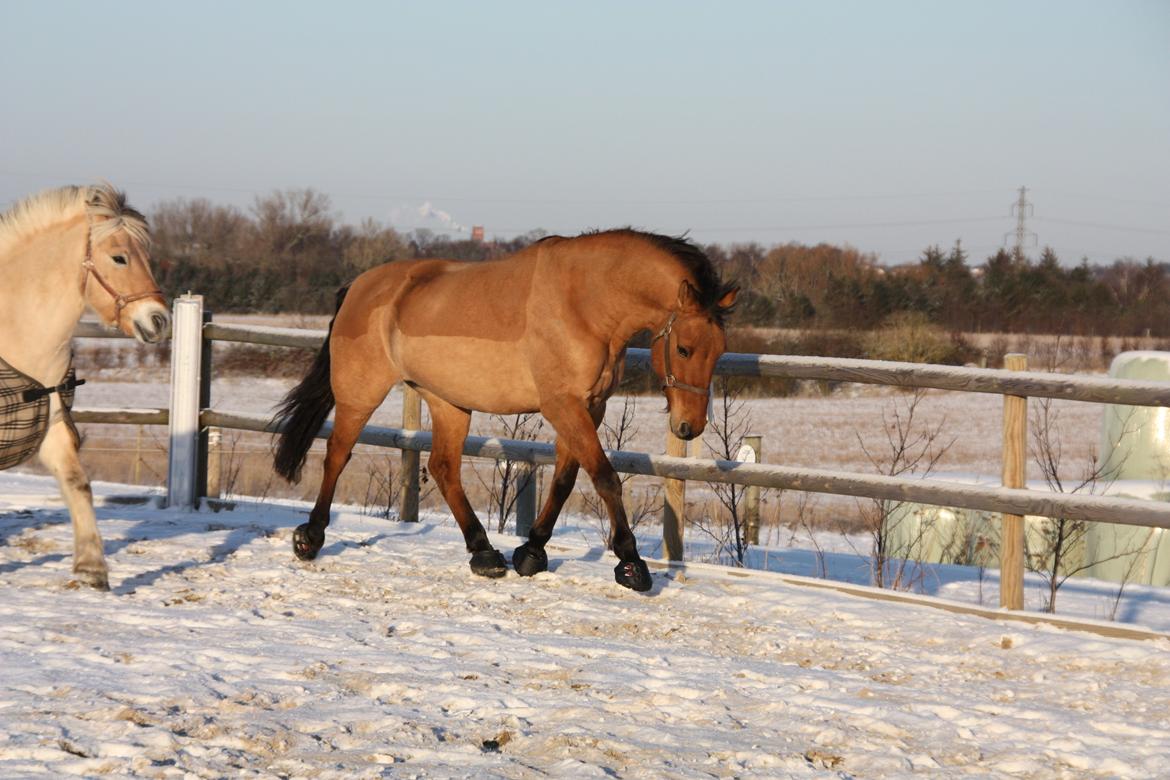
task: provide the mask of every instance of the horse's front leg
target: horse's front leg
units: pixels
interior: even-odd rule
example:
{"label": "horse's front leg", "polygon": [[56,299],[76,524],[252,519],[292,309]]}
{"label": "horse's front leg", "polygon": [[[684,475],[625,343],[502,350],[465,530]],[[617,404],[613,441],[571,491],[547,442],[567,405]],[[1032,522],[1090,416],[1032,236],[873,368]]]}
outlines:
{"label": "horse's front leg", "polygon": [[622,484],[601,446],[593,419],[583,400],[567,397],[545,399],[541,411],[558,433],[558,444],[563,439],[568,452],[588,473],[598,494],[606,506],[611,520],[610,546],[619,560],[615,570],[615,579],[619,584],[640,592],[648,591],[652,585],[649,569],[637,551],[636,539],[629,525],[622,499]]}
{"label": "horse's front leg", "polygon": [[[580,467],[579,463],[571,453],[565,440],[558,437],[556,445],[556,460],[552,482],[545,503],[530,532],[528,540],[513,552],[512,562],[517,573],[523,576],[531,576],[548,569],[548,559],[544,549],[551,536],[558,517],[574,486]],[[590,414],[595,431],[604,417],[605,401],[590,409]]]}
{"label": "horse's front leg", "polygon": [[71,517],[74,534],[74,554],[73,571],[78,580],[100,590],[109,590],[108,571],[101,538],[97,527],[91,486],[79,460],[77,442],[71,430],[59,416],[51,424],[39,451],[39,458],[56,479]]}

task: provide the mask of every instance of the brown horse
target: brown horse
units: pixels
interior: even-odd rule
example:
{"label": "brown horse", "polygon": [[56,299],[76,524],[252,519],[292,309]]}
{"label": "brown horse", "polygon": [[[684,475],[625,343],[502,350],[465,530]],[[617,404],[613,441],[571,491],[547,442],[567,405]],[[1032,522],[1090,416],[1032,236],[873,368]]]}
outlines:
{"label": "brown horse", "polygon": [[739,290],[722,282],[707,256],[687,240],[627,230],[613,230],[573,238],[549,237],[505,259],[480,263],[427,260],[395,262],[366,271],[338,295],[338,308],[327,339],[307,377],[286,396],[272,424],[281,434],[274,461],[277,472],[297,482],[309,447],[334,403],[337,409],[326,452],[322,484],[309,520],[294,532],[294,553],[303,560],[313,559],[323,545],[335,486],[363,426],[398,380],[415,387],[431,409],[433,448],[428,467],[464,534],[473,573],[490,577],[504,576],[507,562],[491,544],[461,485],[461,457],[472,410],[504,415],[540,411],[557,432],[555,471],[551,490],[526,543],[515,550],[512,561],[518,573],[527,576],[548,569],[544,548],[582,465],[606,506],[611,520],[610,544],[617,557],[616,582],[642,592],[652,585],[624,511],[620,482],[596,435],[608,398],[620,382],[628,340],[641,330],[653,331],[652,362],[667,398],[672,432],[687,440],[703,432],[712,370],[725,348],[724,322]]}
{"label": "brown horse", "polygon": [[74,534],[74,572],[80,580],[100,589],[108,588],[107,566],[93,508],[91,488],[78,456],[79,441],[62,396],[69,398],[74,384],[70,379],[72,333],[87,306],[106,323],[143,342],[157,342],[166,336],[169,326],[168,310],[150,269],[150,234],[143,214],[126,205],[124,194],[105,184],[89,187],[64,187],[27,198],[0,216],[0,366],[17,379],[10,391],[26,381],[32,391],[0,393],[0,454],[5,450],[8,436],[24,432],[28,447],[18,447],[10,460],[0,459],[0,466],[15,464],[34,451],[57,479],[72,519]]}

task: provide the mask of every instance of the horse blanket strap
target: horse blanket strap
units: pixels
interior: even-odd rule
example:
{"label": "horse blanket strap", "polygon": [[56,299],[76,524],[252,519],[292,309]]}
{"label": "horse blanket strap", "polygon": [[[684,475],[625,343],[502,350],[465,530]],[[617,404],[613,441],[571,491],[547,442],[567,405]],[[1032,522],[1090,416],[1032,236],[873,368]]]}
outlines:
{"label": "horse blanket strap", "polygon": [[11,366],[0,357],[0,470],[11,468],[25,461],[39,449],[50,425],[50,394],[57,393],[61,402],[61,411],[75,441],[80,440],[70,414],[76,387],[85,381],[76,379],[71,361],[62,383],[52,387],[46,387]]}
{"label": "horse blanket strap", "polygon": [[671,335],[673,325],[679,313],[672,311],[665,325],[655,335],[651,341],[651,345],[659,339],[664,339],[664,373],[662,389],[675,388],[710,397],[708,388],[691,385],[680,381],[674,376],[671,366]]}
{"label": "horse blanket strap", "polygon": [[47,396],[53,393],[58,393],[59,396],[64,393],[73,391],[76,387],[86,383],[86,379],[77,379],[71,370],[64,383],[51,387],[47,387],[32,388],[28,389],[23,392],[23,402],[28,403]]}

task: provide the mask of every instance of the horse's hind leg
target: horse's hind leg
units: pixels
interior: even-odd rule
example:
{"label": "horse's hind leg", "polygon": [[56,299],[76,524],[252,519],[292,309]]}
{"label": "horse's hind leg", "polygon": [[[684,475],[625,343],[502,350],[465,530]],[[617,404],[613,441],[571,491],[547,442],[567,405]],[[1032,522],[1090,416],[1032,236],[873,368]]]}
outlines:
{"label": "horse's hind leg", "polygon": [[339,403],[336,408],[333,430],[328,438],[321,485],[308,522],[299,526],[294,530],[293,541],[295,555],[302,560],[313,560],[325,543],[325,530],[330,520],[330,511],[338,480],[351,457],[353,448],[366,422],[377,407],[354,407]]}
{"label": "horse's hind leg", "polygon": [[108,590],[108,572],[101,539],[97,526],[93,503],[92,489],[78,457],[77,442],[71,430],[62,419],[57,418],[50,426],[38,453],[41,461],[56,478],[71,517],[74,534],[73,571],[78,580],[100,590]]}
{"label": "horse's hind leg", "polygon": [[[365,424],[400,377],[388,360],[382,365],[373,365],[368,353],[364,355],[358,350],[342,346],[332,354],[331,383],[336,402],[333,429],[328,439],[322,479],[317,498],[308,521],[295,529],[293,537],[294,552],[300,560],[313,560],[317,555],[325,542],[325,529],[330,521],[330,511],[338,480],[351,457],[353,448]],[[346,369],[348,358],[362,362],[351,364],[362,367],[361,371]]]}
{"label": "horse's hind leg", "polygon": [[453,514],[464,536],[467,550],[473,554],[469,565],[475,574],[494,578],[504,576],[508,568],[502,555],[492,547],[485,530],[468,501],[461,482],[462,449],[469,429],[471,416],[469,411],[453,405],[424,390],[419,390],[431,413],[433,434],[432,453],[428,462],[428,468]]}

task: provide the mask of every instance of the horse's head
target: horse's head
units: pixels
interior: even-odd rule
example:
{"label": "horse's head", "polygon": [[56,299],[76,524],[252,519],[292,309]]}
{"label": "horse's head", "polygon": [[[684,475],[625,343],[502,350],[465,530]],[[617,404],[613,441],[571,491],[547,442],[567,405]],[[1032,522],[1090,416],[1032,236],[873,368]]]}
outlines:
{"label": "horse's head", "polygon": [[677,306],[671,313],[665,325],[655,334],[651,349],[652,367],[662,380],[663,391],[667,399],[671,431],[680,438],[690,440],[700,435],[705,428],[712,376],[716,362],[726,348],[723,320],[734,304],[739,288],[727,286],[712,306],[703,306],[699,301],[697,291],[688,281],[682,281]]}
{"label": "horse's head", "polygon": [[82,290],[88,303],[106,323],[143,342],[150,343],[161,341],[167,335],[170,319],[165,300],[153,277],[150,265],[150,235],[144,215],[125,205],[124,195],[104,183],[92,188],[87,204],[90,223],[90,230],[87,253],[83,265]]}

